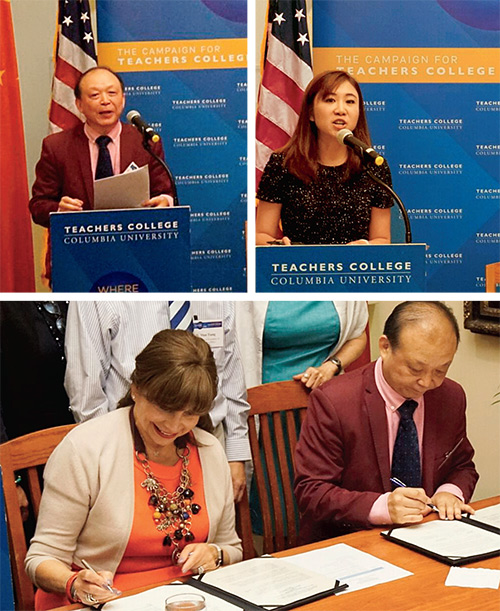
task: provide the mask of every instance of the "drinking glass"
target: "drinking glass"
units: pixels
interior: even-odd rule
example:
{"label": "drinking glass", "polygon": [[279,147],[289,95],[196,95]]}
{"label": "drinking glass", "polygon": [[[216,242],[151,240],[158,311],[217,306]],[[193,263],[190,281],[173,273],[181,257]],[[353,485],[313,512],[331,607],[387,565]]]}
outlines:
{"label": "drinking glass", "polygon": [[165,604],[165,611],[205,611],[206,609],[205,599],[201,594],[187,593],[182,594],[176,594],[166,599]]}

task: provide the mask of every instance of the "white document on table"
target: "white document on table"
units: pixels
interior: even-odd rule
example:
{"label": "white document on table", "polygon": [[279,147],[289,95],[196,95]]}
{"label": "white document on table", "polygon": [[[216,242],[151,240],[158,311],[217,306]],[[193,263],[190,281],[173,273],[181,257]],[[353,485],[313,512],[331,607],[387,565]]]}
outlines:
{"label": "white document on table", "polygon": [[345,544],[341,543],[324,548],[287,557],[286,560],[303,570],[307,568],[333,579],[339,579],[341,583],[345,583],[349,585],[348,589],[338,594],[340,595],[412,575],[412,573],[367,553]]}
{"label": "white document on table", "polygon": [[498,589],[500,584],[500,570],[479,568],[451,567],[445,582],[445,586],[452,586],[474,588],[483,588]]}
{"label": "white document on table", "polygon": [[123,173],[94,181],[94,209],[118,209],[139,207],[142,202],[150,199],[149,190],[149,175],[148,166],[146,165],[134,171],[127,171]]}
{"label": "white document on table", "polygon": [[203,581],[244,599],[256,605],[272,607],[287,604],[318,593],[332,589],[335,585],[336,575],[325,576],[312,571],[310,567],[302,568],[288,562],[288,558],[261,557],[228,566],[206,574]]}
{"label": "white document on table", "polygon": [[452,559],[457,559],[491,553],[499,549],[500,543],[499,535],[458,520],[435,520],[430,522],[392,530],[390,538],[414,545],[424,550]]}
{"label": "white document on table", "polygon": [[[350,586],[344,593],[399,579],[413,574],[376,557],[345,544],[338,544],[284,558],[265,557],[252,559],[222,568],[205,574],[203,581],[258,605],[272,607],[286,604],[332,589],[337,580]],[[173,594],[187,592],[202,594],[206,598],[208,611],[234,611],[241,608],[191,586],[182,584],[163,586],[129,597],[124,597],[108,603],[103,607],[103,611],[163,611],[165,599]]]}
{"label": "white document on table", "polygon": [[496,504],[476,511],[473,515],[471,513],[470,518],[472,519],[488,525],[500,528],[500,504]]}
{"label": "white document on table", "polygon": [[[101,611],[164,611],[165,607],[165,599],[176,594],[187,593],[194,593],[201,594],[205,599],[207,607],[207,611],[235,611],[240,610],[240,608],[219,598],[188,585],[183,584],[176,585],[172,584],[151,589],[135,595],[119,598],[104,605]],[[88,611],[94,611],[90,606]]]}

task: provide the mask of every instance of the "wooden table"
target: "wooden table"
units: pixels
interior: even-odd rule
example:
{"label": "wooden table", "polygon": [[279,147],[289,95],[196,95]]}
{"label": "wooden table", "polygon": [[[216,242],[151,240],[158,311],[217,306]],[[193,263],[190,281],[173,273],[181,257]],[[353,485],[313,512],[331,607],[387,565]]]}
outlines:
{"label": "wooden table", "polygon": [[[386,540],[380,536],[380,531],[387,528],[358,532],[276,554],[276,556],[283,557],[325,547],[333,544],[344,543],[382,559],[413,573],[408,577],[339,596],[329,598],[301,607],[301,611],[500,611],[500,590],[453,587],[445,587],[445,582],[450,566]],[[467,565],[468,568],[485,568],[500,569],[500,558],[496,557]],[[472,503],[475,510],[500,502],[500,496]],[[53,611],[68,611],[81,608],[81,605],[68,605]],[[131,595],[144,590],[144,588],[126,593]],[[425,520],[438,519],[434,514]]]}
{"label": "wooden table", "polygon": [[[280,557],[321,548],[336,543],[344,543],[382,559],[413,573],[413,575],[402,579],[316,602],[300,608],[304,611],[464,611],[500,611],[500,590],[454,587],[444,585],[450,566],[382,538],[379,533],[384,529],[361,531],[327,541],[279,553]],[[474,563],[466,564],[467,568],[483,568],[500,569],[500,558],[496,557]],[[473,503],[473,508],[478,509],[500,502],[500,496]],[[438,519],[435,514],[425,520]]]}

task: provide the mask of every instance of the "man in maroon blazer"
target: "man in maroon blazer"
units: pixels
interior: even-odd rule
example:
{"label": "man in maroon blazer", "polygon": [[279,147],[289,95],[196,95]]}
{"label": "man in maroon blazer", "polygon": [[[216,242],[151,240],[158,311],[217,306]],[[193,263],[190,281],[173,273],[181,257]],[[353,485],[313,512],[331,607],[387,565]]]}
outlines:
{"label": "man in maroon blazer", "polygon": [[[50,213],[89,210],[94,208],[94,191],[93,184],[98,163],[99,147],[96,141],[100,136],[108,136],[111,142],[107,145],[114,175],[121,173],[133,163],[140,167],[148,164],[150,181],[150,198],[141,205],[151,207],[166,207],[172,205],[171,186],[168,176],[160,164],[143,148],[141,135],[134,127],[121,123],[120,118],[125,102],[123,81],[109,68],[97,67],[84,72],[75,88],[76,105],[87,121],[74,128],[50,135],[43,140],[41,157],[36,167],[36,177],[29,206],[34,222],[48,228]],[[163,154],[161,142],[152,145],[152,150],[162,158]]]}
{"label": "man in maroon blazer", "polygon": [[[297,447],[295,492],[301,514],[300,543],[306,543],[377,525],[419,523],[431,510],[429,503],[436,507],[441,518],[459,519],[462,511],[473,511],[468,505],[478,478],[472,459],[474,452],[466,433],[466,396],[460,385],[445,377],[459,343],[459,329],[454,315],[444,304],[437,302],[405,302],[396,307],[386,322],[384,332],[379,341],[380,358],[376,362],[325,383],[311,394],[309,407]],[[414,442],[418,483],[397,488],[390,480],[401,452],[397,448],[401,417],[398,408],[412,399]]]}

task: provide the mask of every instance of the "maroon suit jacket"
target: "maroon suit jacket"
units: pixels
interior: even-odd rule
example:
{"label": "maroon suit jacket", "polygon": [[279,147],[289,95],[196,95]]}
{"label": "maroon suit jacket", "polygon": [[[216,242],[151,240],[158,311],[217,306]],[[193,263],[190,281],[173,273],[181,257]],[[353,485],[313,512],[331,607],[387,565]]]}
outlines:
{"label": "maroon suit jacket", "polygon": [[[92,173],[88,140],[82,123],[74,128],[50,135],[44,139],[40,159],[36,166],[36,177],[32,190],[32,197],[29,203],[29,207],[34,222],[48,228],[50,212],[56,212],[61,198],[67,196],[83,200],[83,210],[91,210],[94,206],[93,177]],[[133,160],[140,168],[147,164],[149,168],[150,188],[150,198],[162,194],[170,194],[172,190],[169,178],[160,163],[153,158],[142,146],[142,137],[132,125],[123,124],[120,145],[120,172],[124,172]],[[50,279],[51,273],[50,241],[46,256],[46,276]],[[163,153],[161,142],[152,145],[152,150],[163,159]]]}
{"label": "maroon suit jacket", "polygon": [[[49,214],[56,211],[61,197],[66,196],[81,199],[84,203],[84,210],[93,209],[94,202],[93,183],[88,140],[84,132],[84,123],[74,128],[50,135],[44,139],[40,159],[36,166],[36,177],[32,190],[32,196],[29,205],[33,221],[45,227],[49,227]],[[142,137],[132,125],[123,124],[120,145],[120,172],[124,171],[133,160],[138,166],[149,165],[150,197],[171,193],[171,186],[165,170],[142,146]],[[152,145],[152,150],[163,159],[163,153],[161,142]]]}
{"label": "maroon suit jacket", "polygon": [[[300,537],[301,544],[325,539],[358,529],[369,528],[368,514],[375,500],[383,493],[391,491],[387,423],[385,404],[376,387],[374,375],[374,362],[366,366],[328,382],[311,394],[306,417],[297,446],[295,492],[301,516]],[[440,387],[425,393],[425,408],[422,457],[422,486],[430,497],[443,482],[456,484],[464,493],[466,502],[471,498],[478,476],[472,460],[474,451],[466,436],[466,402],[464,390],[454,381],[446,379]],[[463,437],[461,444],[447,459],[446,456]]]}

